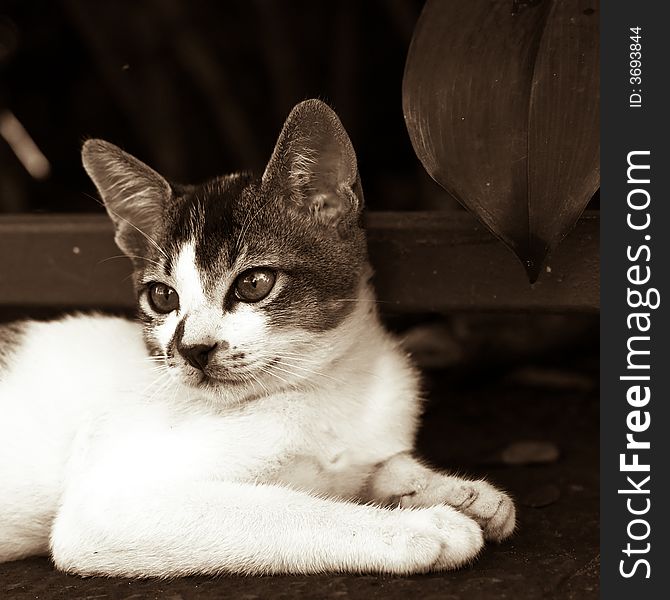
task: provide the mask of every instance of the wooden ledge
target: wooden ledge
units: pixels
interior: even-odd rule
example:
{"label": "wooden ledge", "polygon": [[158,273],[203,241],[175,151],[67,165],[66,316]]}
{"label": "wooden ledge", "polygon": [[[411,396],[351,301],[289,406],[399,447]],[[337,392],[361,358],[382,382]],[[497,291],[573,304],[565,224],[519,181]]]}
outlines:
{"label": "wooden ledge", "polygon": [[[371,260],[376,271],[375,282],[384,312],[437,312],[466,310],[497,311],[596,312],[599,307],[599,218],[597,212],[587,212],[549,260],[537,283],[530,285],[518,260],[471,215],[458,211],[370,213],[366,217]],[[130,263],[114,245],[112,226],[105,215],[0,215],[0,306],[33,308],[54,307],[69,309],[115,309],[132,307],[134,301],[129,279]]]}

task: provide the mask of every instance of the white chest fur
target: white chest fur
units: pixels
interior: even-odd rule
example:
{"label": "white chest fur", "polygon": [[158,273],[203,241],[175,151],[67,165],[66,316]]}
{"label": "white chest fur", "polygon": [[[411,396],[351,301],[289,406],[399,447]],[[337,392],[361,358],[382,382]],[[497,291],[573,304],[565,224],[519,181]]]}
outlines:
{"label": "white chest fur", "polygon": [[332,380],[315,391],[290,391],[254,400],[247,404],[217,410],[194,397],[178,402],[129,403],[123,410],[117,404],[112,411],[98,416],[84,428],[88,433],[79,436],[76,472],[89,474],[93,465],[102,472],[123,473],[125,477],[154,478],[168,480],[216,479],[281,483],[323,494],[355,495],[363,484],[371,465],[395,453],[412,447],[417,407],[400,400],[404,392],[392,378],[398,367],[392,363],[395,358],[382,355],[367,366],[374,369],[374,377],[367,371],[349,373],[348,383],[344,386],[333,371]]}
{"label": "white chest fur", "polygon": [[[332,366],[325,379],[302,390],[290,390],[224,408],[205,402],[192,390],[158,383],[146,355],[139,326],[121,319],[102,317],[78,317],[46,325],[34,324],[8,375],[0,383],[0,436],[4,447],[0,457],[0,513],[13,516],[0,527],[0,545],[7,556],[20,556],[47,549],[49,526],[68,489],[85,486],[88,507],[104,506],[110,486],[132,490],[151,484],[188,489],[197,481],[238,481],[282,484],[324,495],[357,496],[374,464],[395,453],[412,447],[419,407],[416,401],[416,377],[390,338],[379,328],[348,356]],[[24,540],[19,548],[14,539]]]}

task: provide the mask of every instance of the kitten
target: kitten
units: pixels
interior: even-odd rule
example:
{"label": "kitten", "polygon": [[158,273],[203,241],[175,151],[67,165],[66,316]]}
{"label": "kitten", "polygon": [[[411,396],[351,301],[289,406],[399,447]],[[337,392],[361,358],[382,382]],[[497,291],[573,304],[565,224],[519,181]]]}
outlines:
{"label": "kitten", "polygon": [[484,481],[471,481],[431,470],[412,455],[421,404],[416,370],[377,317],[361,220],[363,198],[353,146],[334,112],[323,103],[312,99],[293,108],[262,178],[241,174],[224,176],[199,186],[175,186],[135,158],[104,141],[90,140],[83,145],[83,165],[96,185],[116,228],[116,242],[133,263],[140,324],[110,316],[70,316],[54,322],[24,322],[0,329],[0,562],[49,552],[59,569],[84,575],[173,577],[191,574],[365,572],[407,574],[459,567],[477,557],[485,539],[500,541],[513,533],[516,511],[509,497]]}

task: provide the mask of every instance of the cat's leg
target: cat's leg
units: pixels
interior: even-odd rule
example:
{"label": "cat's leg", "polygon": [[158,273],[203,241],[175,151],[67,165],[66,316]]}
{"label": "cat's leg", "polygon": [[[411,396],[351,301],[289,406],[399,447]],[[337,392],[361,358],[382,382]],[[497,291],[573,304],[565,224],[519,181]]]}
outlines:
{"label": "cat's leg", "polygon": [[238,573],[249,574],[276,573],[367,572],[407,574],[454,568],[469,562],[477,555],[483,544],[482,530],[473,520],[447,506],[413,509],[389,509],[316,497],[284,487],[223,482],[200,482],[176,487],[159,486],[143,489],[119,489],[113,494],[84,485],[66,494],[52,531],[51,548],[55,564],[63,570],[86,575],[146,576],[167,577],[195,574]]}
{"label": "cat's leg", "polygon": [[394,505],[402,507],[425,507],[443,503],[453,507],[472,518],[481,525],[486,539],[500,541],[511,535],[515,526],[515,507],[510,497],[484,480],[470,480],[430,469],[412,457],[410,453],[402,452],[391,457],[377,466],[369,480],[365,498],[387,505]]}

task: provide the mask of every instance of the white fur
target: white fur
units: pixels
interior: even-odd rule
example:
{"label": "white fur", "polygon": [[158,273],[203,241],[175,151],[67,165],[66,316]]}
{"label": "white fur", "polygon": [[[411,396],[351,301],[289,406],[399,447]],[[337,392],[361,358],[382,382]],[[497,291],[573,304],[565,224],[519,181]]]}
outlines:
{"label": "white fur", "polygon": [[[514,507],[506,496],[483,482],[469,482],[432,472],[404,454],[412,450],[420,410],[416,376],[402,351],[380,325],[368,302],[362,301],[340,327],[324,334],[311,358],[322,370],[289,369],[290,386],[273,377],[251,398],[228,396],[188,386],[179,377],[167,376],[148,360],[139,326],[122,319],[99,316],[76,316],[49,323],[31,323],[9,371],[0,376],[0,561],[51,552],[57,567],[77,573],[137,576],[172,576],[193,573],[310,573],[330,571],[409,573],[456,567],[472,560],[483,546],[482,531],[494,540],[508,536],[514,525]],[[262,325],[245,309],[240,314],[250,325],[231,325],[246,346]],[[283,340],[298,347],[316,334],[293,335]],[[381,507],[404,496],[401,509]],[[181,278],[189,278],[188,269],[177,266]],[[430,492],[429,496],[417,494],[418,484]],[[191,298],[191,309],[204,306]]]}
{"label": "white fur", "polygon": [[195,256],[195,245],[193,241],[189,241],[181,246],[179,253],[175,262],[175,278],[179,285],[180,311],[183,314],[188,312],[202,305],[205,300],[205,296],[202,284],[202,277],[197,267]]}

